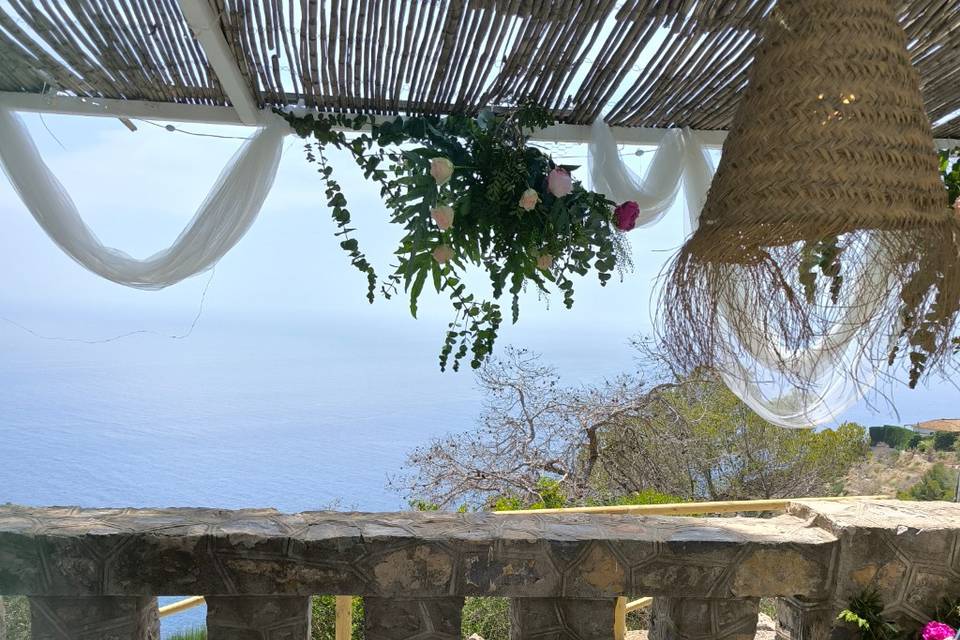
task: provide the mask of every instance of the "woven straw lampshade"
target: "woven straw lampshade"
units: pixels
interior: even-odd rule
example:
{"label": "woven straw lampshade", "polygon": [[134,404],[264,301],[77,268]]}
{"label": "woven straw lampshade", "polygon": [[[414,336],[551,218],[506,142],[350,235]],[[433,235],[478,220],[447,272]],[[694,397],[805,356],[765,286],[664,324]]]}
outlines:
{"label": "woven straw lampshade", "polygon": [[660,309],[667,351],[682,368],[722,367],[724,361],[740,360],[746,343],[752,355],[772,346],[780,357],[809,350],[857,314],[849,313],[851,282],[869,271],[880,285],[875,294],[881,308],[857,320],[858,339],[874,361],[896,366],[900,357],[909,359],[911,383],[950,355],[949,341],[960,304],[960,234],[940,177],[930,122],[920,93],[919,78],[909,59],[906,35],[898,23],[891,0],[781,0],[770,16],[695,234],[680,251],[669,272]]}
{"label": "woven straw lampshade", "polygon": [[908,57],[905,33],[896,20],[891,0],[781,0],[771,15],[719,165],[701,219],[701,227],[735,229],[765,245],[772,241],[769,230],[774,227],[785,242],[865,228],[895,229],[946,222],[949,215],[943,184],[940,180],[931,127],[920,93],[919,78]]}

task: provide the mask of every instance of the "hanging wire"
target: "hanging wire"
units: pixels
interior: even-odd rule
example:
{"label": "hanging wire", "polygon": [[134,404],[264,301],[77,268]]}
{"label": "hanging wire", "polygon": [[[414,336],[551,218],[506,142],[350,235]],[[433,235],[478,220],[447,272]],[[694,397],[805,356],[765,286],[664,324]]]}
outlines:
{"label": "hanging wire", "polygon": [[36,338],[49,341],[76,343],[91,345],[104,344],[114,342],[137,335],[153,335],[172,340],[182,340],[190,337],[197,326],[204,310],[207,294],[215,274],[215,266],[212,270],[202,292],[197,312],[187,330],[181,334],[164,334],[156,331],[144,329],[136,330],[103,339],[88,339],[71,337],[53,336],[44,335],[9,318],[0,315],[0,320],[25,332]]}
{"label": "hanging wire", "polygon": [[198,137],[202,137],[222,139],[241,140],[245,141],[250,139],[249,137],[231,136],[217,134],[203,133],[185,130],[178,127],[172,124],[168,124],[164,125],[153,121],[138,118],[137,121],[146,123],[159,128],[162,128],[169,132],[174,132],[181,133]]}

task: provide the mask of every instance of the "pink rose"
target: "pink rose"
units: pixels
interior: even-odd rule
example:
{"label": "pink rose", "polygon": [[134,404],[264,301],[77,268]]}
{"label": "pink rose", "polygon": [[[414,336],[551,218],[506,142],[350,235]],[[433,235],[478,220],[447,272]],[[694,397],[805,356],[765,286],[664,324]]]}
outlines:
{"label": "pink rose", "polygon": [[444,264],[454,257],[454,252],[452,248],[446,245],[440,245],[433,250],[432,255],[435,260],[440,264]]}
{"label": "pink rose", "polygon": [[537,265],[538,269],[546,271],[552,267],[554,261],[554,257],[552,255],[543,253],[539,255],[537,259]]}
{"label": "pink rose", "polygon": [[956,635],[956,631],[948,625],[935,621],[931,621],[922,629],[922,640],[953,640]]}
{"label": "pink rose", "polygon": [[634,229],[640,212],[638,204],[632,201],[628,201],[617,206],[614,212],[615,221],[615,225],[618,230],[625,232]]}
{"label": "pink rose", "polygon": [[448,182],[454,171],[454,165],[448,158],[442,157],[438,157],[431,160],[431,164],[430,173],[438,185],[442,185]]}
{"label": "pink rose", "polygon": [[540,200],[539,195],[535,189],[527,188],[523,193],[519,202],[519,207],[527,211],[530,211],[534,209],[539,201]]}
{"label": "pink rose", "polygon": [[572,192],[572,178],[567,170],[558,167],[552,170],[548,176],[548,189],[553,196],[561,198]]}
{"label": "pink rose", "polygon": [[958,197],[955,201],[953,206],[955,211],[958,216],[960,216],[960,196],[958,196]]}
{"label": "pink rose", "polygon": [[444,205],[431,209],[431,217],[437,225],[440,230],[445,231],[451,227],[453,223],[455,214],[451,206]]}

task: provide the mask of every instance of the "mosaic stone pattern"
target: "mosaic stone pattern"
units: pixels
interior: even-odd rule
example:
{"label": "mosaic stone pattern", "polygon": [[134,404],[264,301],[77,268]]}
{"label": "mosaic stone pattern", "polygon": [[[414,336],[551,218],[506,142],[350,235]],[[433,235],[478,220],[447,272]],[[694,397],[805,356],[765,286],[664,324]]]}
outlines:
{"label": "mosaic stone pattern", "polygon": [[759,612],[759,599],[729,599],[721,600],[661,597],[654,600],[651,618],[650,640],[754,640]]}
{"label": "mosaic stone pattern", "polygon": [[395,598],[368,597],[364,599],[364,627],[366,640],[461,640],[461,618],[464,599],[458,597],[411,600]]}
{"label": "mosaic stone pattern", "polygon": [[[778,598],[777,603],[777,640],[820,640],[832,637],[831,632],[838,614],[840,610],[830,602],[807,602],[794,598]],[[836,636],[845,635],[838,631]]]}
{"label": "mosaic stone pattern", "polygon": [[123,510],[0,506],[0,594],[31,596],[35,638],[46,640],[157,640],[155,595],[195,594],[209,597],[211,640],[305,640],[309,633],[309,595],[350,594],[366,597],[370,640],[452,640],[458,636],[463,596],[510,596],[514,638],[554,640],[610,638],[615,596],[655,595],[653,638],[677,640],[736,639],[752,637],[758,596],[779,596],[779,640],[807,640],[844,637],[832,623],[851,595],[875,586],[888,604],[887,614],[908,624],[922,621],[941,596],[960,596],[960,504],[886,501],[835,502],[798,501],[778,518],[702,518],[571,515],[566,516],[427,513],[307,513],[287,515],[271,510],[226,511],[206,509]]}
{"label": "mosaic stone pattern", "polygon": [[960,504],[937,502],[866,501],[853,503],[801,502],[791,505],[790,513],[811,520],[814,524],[837,537],[839,544],[834,569],[837,581],[832,600],[835,612],[843,609],[850,598],[868,588],[876,588],[886,606],[885,615],[910,628],[928,621],[931,610],[943,597],[960,598]]}
{"label": "mosaic stone pattern", "polygon": [[159,640],[159,622],[156,598],[148,597],[30,597],[32,640]]}
{"label": "mosaic stone pattern", "polygon": [[599,600],[540,598],[516,598],[511,601],[510,609],[511,623],[511,640],[611,640],[613,631],[615,602],[609,599]]}
{"label": "mosaic stone pattern", "polygon": [[207,616],[206,623],[209,640],[310,640],[311,606],[310,597],[288,596],[274,597],[256,596],[207,596]]}
{"label": "mosaic stone pattern", "polygon": [[380,514],[312,513],[286,515],[270,510],[227,511],[204,509],[129,510],[44,509],[0,506],[0,594],[76,595],[283,595],[346,594],[400,598],[487,595],[515,597],[611,598],[623,594],[671,595],[676,593],[713,598],[800,594],[823,598],[836,538],[795,518],[694,518],[599,516],[500,516],[492,514],[411,513]]}

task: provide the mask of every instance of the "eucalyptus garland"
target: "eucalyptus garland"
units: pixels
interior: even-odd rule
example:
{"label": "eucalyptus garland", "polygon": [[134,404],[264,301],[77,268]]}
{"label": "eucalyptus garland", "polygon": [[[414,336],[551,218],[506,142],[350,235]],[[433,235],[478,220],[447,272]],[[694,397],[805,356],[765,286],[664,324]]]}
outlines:
{"label": "eucalyptus garland", "polygon": [[[621,232],[632,228],[638,211],[634,203],[615,204],[601,194],[590,192],[570,176],[575,167],[557,165],[547,153],[529,143],[531,133],[555,123],[546,110],[529,103],[509,112],[482,111],[475,117],[458,115],[399,117],[379,120],[373,116],[281,113],[300,137],[310,140],[306,145],[307,160],[317,164],[341,245],[355,267],[367,276],[367,297],[372,303],[378,293],[389,299],[403,291],[408,295],[411,313],[416,317],[419,298],[427,284],[449,296],[454,313],[440,351],[440,367],[457,369],[469,352],[471,367],[478,368],[492,352],[503,317],[499,299],[508,294],[513,323],[520,318],[520,294],[530,285],[546,296],[558,289],[568,309],[574,304],[574,275],[584,276],[593,271],[604,286],[616,271],[631,267],[629,251]],[[405,232],[395,252],[397,263],[382,279],[358,245],[346,196],[325,153],[329,147],[349,151],[367,179],[378,183],[392,223],[402,226]],[[492,301],[469,292],[462,278],[469,267],[480,267],[489,275]]]}

